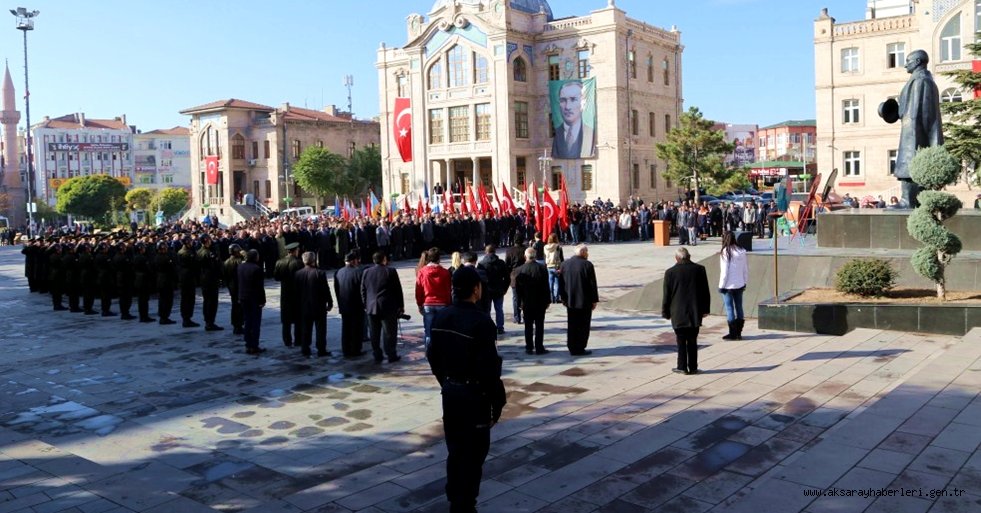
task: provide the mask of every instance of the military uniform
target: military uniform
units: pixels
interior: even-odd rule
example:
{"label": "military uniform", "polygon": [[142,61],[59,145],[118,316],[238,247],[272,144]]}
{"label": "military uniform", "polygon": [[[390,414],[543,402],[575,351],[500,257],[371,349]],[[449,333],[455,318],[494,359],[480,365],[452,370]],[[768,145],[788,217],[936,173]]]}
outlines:
{"label": "military uniform", "polygon": [[196,253],[197,265],[200,271],[200,278],[205,329],[209,331],[217,331],[223,329],[215,323],[218,306],[219,291],[222,275],[222,265],[216,246],[212,244],[203,245]]}
{"label": "military uniform", "polygon": [[132,256],[125,244],[121,244],[117,249],[116,253],[112,258],[111,264],[115,275],[115,287],[118,297],[118,301],[121,319],[124,320],[132,320],[137,318],[130,314],[133,294],[134,272],[132,262]]}
{"label": "military uniform", "polygon": [[179,250],[177,255],[178,265],[178,275],[180,290],[180,311],[183,322],[182,326],[186,328],[200,326],[192,320],[196,299],[196,289],[198,277],[197,257],[195,251],[192,249],[190,241],[186,239],[183,247]]}
{"label": "military uniform", "polygon": [[158,252],[154,261],[154,267],[156,287],[158,294],[158,315],[160,324],[175,324],[170,318],[173,306],[174,287],[178,278],[176,258],[163,241],[158,244]]}
{"label": "military uniform", "polygon": [[132,259],[133,279],[133,285],[137,300],[139,322],[146,323],[153,322],[156,320],[149,316],[149,299],[151,294],[155,287],[155,279],[154,268],[151,255],[147,253],[146,247],[141,244],[138,248]]}
{"label": "military uniform", "polygon": [[[280,309],[282,326],[282,338],[285,346],[292,347],[295,340],[298,344],[300,340],[299,309],[299,300],[295,280],[295,273],[304,267],[301,260],[294,255],[289,254],[276,262],[274,273],[275,280],[281,283]],[[299,243],[292,243],[287,246],[288,250],[298,249]]]}
{"label": "military uniform", "polygon": [[97,313],[94,309],[95,294],[97,285],[97,271],[93,257],[87,244],[82,244],[78,253],[79,287],[79,291],[82,298],[83,307],[85,315],[93,315]]}
{"label": "military uniform", "polygon": [[[448,452],[446,493],[451,505],[451,512],[474,511],[479,490],[483,463],[488,453],[490,441],[490,429],[499,419],[506,401],[506,393],[501,378],[502,360],[496,349],[496,324],[473,302],[459,302],[439,312],[433,321],[431,344],[426,354],[432,371],[442,388],[443,422]],[[475,269],[464,267],[454,273],[453,284],[458,295],[467,294],[481,281]]]}
{"label": "military uniform", "polygon": [[64,274],[64,290],[68,297],[68,307],[70,312],[76,313],[84,311],[79,307],[79,283],[80,273],[78,267],[77,256],[73,247],[67,245],[61,256],[61,266]]}
{"label": "military uniform", "polygon": [[233,329],[233,334],[239,335],[244,333],[243,329],[244,321],[242,307],[239,297],[238,276],[238,267],[244,262],[240,254],[231,253],[229,257],[223,262],[223,281],[228,289],[231,301],[231,309],[230,318]]}
{"label": "military uniform", "polygon": [[52,299],[53,311],[59,311],[66,310],[62,302],[64,289],[64,284],[65,280],[62,255],[63,251],[61,245],[56,243],[51,246],[48,250],[48,287]]}

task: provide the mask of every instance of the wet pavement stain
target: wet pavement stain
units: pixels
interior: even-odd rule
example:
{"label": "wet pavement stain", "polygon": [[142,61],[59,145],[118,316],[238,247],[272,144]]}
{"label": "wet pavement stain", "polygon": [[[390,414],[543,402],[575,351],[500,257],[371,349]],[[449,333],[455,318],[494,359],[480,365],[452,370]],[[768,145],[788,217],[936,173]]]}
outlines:
{"label": "wet pavement stain", "polygon": [[561,375],[577,377],[580,376],[584,376],[588,374],[585,370],[579,367],[573,367],[561,372]]}
{"label": "wet pavement stain", "polygon": [[372,411],[365,409],[360,409],[356,410],[353,410],[347,413],[346,416],[352,418],[359,420],[366,420],[372,416]]}
{"label": "wet pavement stain", "polygon": [[378,387],[373,385],[363,384],[358,384],[351,389],[355,391],[362,393],[379,393],[382,389]]}
{"label": "wet pavement stain", "polygon": [[269,425],[268,428],[274,430],[281,430],[292,429],[297,425],[288,421],[278,421]]}
{"label": "wet pavement stain", "polygon": [[357,398],[350,401],[353,403],[364,403],[369,401],[371,399],[367,398]]}
{"label": "wet pavement stain", "polygon": [[371,428],[373,425],[365,423],[360,423],[360,422],[347,427],[342,431],[349,432],[356,432]]}
{"label": "wet pavement stain", "polygon": [[347,404],[341,403],[335,403],[332,405],[336,410],[341,411],[346,411],[350,408]]}
{"label": "wet pavement stain", "polygon": [[274,437],[268,438],[258,443],[262,446],[278,445],[287,443],[289,440],[289,438],[284,436],[278,436]]}
{"label": "wet pavement stain", "polygon": [[250,429],[239,434],[239,437],[244,438],[250,438],[262,436],[265,433],[261,430],[257,429]]}
{"label": "wet pavement stain", "polygon": [[690,462],[690,469],[692,473],[702,479],[709,477],[750,451],[751,446],[741,443],[727,440],[719,443],[700,453]]}
{"label": "wet pavement stain", "polygon": [[220,417],[209,417],[200,421],[205,428],[216,429],[217,432],[223,434],[230,434],[239,433],[248,430],[249,426]]}
{"label": "wet pavement stain", "polygon": [[306,395],[297,393],[294,393],[279,399],[281,401],[285,403],[295,403],[307,401],[311,399],[310,395]]}
{"label": "wet pavement stain", "polygon": [[743,419],[729,416],[716,421],[696,433],[692,438],[691,448],[697,451],[704,450],[719,441],[743,429],[747,424]]}
{"label": "wet pavement stain", "polygon": [[320,421],[315,424],[319,426],[327,428],[335,427],[346,424],[350,422],[349,420],[341,417],[331,417]]}
{"label": "wet pavement stain", "polygon": [[531,392],[562,395],[569,394],[576,395],[581,394],[587,391],[586,389],[575,387],[568,387],[546,383],[537,382],[523,388],[526,391]]}
{"label": "wet pavement stain", "polygon": [[255,411],[245,411],[241,412],[237,412],[232,415],[233,418],[246,418],[251,417],[255,415]]}
{"label": "wet pavement stain", "polygon": [[291,432],[289,434],[296,437],[301,438],[306,438],[324,433],[324,429],[322,429],[317,427],[307,426]]}
{"label": "wet pavement stain", "polygon": [[243,396],[235,400],[236,403],[243,405],[259,405],[267,401],[265,398],[260,397],[252,395],[246,395],[248,396]]}
{"label": "wet pavement stain", "polygon": [[309,416],[307,417],[314,421],[318,421],[322,419],[323,417],[322,415],[316,414],[307,415]]}

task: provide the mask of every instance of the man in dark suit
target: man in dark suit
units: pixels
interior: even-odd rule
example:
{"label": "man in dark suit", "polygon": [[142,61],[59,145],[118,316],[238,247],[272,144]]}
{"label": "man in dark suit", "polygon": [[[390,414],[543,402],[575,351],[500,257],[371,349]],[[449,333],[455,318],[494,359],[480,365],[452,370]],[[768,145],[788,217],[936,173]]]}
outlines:
{"label": "man in dark suit", "polygon": [[[518,269],[524,264],[525,260],[524,254],[526,247],[524,243],[524,236],[521,234],[516,234],[514,238],[514,242],[513,246],[507,249],[505,255],[505,262],[510,268],[512,277],[516,276]],[[512,292],[513,320],[516,324],[522,324],[520,295]]]}
{"label": "man in dark suit", "polygon": [[536,251],[532,248],[527,248],[524,255],[527,262],[516,270],[514,294],[520,298],[524,314],[525,330],[526,354],[535,354],[542,355],[548,353],[543,344],[543,335],[545,312],[549,308],[552,299],[549,285],[547,268],[536,261]]}
{"label": "man in dark suit", "polygon": [[337,299],[342,325],[341,343],[342,353],[345,358],[354,358],[364,354],[362,347],[365,321],[365,307],[361,294],[362,277],[365,270],[361,268],[359,254],[355,251],[351,251],[345,257],[345,266],[335,272],[334,277],[334,287]]}
{"label": "man in dark suit", "polygon": [[317,357],[323,357],[331,355],[326,346],[327,313],[333,308],[333,299],[330,292],[327,275],[317,267],[317,254],[309,250],[302,255],[304,268],[296,272],[295,276],[298,295],[299,307],[300,343],[303,356],[311,357],[311,351],[310,347],[313,335],[314,326],[316,329],[316,339]]}
{"label": "man in dark suit", "polygon": [[382,337],[384,337],[384,353],[390,363],[398,362],[401,358],[397,353],[396,343],[398,317],[404,313],[404,299],[402,287],[396,270],[388,267],[388,258],[384,253],[376,252],[373,256],[374,265],[365,271],[362,279],[361,294],[370,323],[370,336],[375,363],[381,363],[383,359]]}
{"label": "man in dark suit", "polygon": [[284,246],[289,253],[284,257],[276,262],[274,273],[275,280],[281,282],[280,313],[282,328],[282,337],[285,347],[293,347],[294,341],[298,342],[300,337],[300,331],[298,315],[299,306],[295,283],[295,273],[304,267],[298,256],[299,242],[293,242]]}
{"label": "man in dark suit", "polygon": [[563,305],[567,307],[568,323],[567,345],[571,355],[577,356],[590,355],[591,351],[586,350],[588,343],[592,312],[598,304],[598,289],[594,266],[588,259],[588,246],[581,244],[575,248],[575,255],[563,262],[560,268],[559,294]]}
{"label": "man in dark suit", "polygon": [[697,353],[697,338],[702,321],[709,313],[711,301],[706,271],[703,266],[693,263],[686,248],[679,248],[675,254],[676,265],[667,270],[664,278],[662,312],[662,317],[671,320],[678,344],[678,365],[673,371],[677,373],[692,374],[698,373]]}
{"label": "man in dark suit", "polygon": [[247,252],[245,262],[238,266],[237,270],[239,302],[242,304],[244,323],[244,335],[246,346],[246,353],[252,355],[258,355],[266,350],[259,346],[259,341],[263,307],[266,301],[264,286],[264,273],[259,264],[259,252],[253,249]]}
{"label": "man in dark suit", "polygon": [[201,246],[196,253],[197,266],[199,270],[202,296],[203,316],[205,323],[205,331],[220,331],[224,329],[215,323],[219,300],[219,292],[222,276],[222,262],[219,256],[218,248],[214,245],[211,237],[204,233],[200,238]]}

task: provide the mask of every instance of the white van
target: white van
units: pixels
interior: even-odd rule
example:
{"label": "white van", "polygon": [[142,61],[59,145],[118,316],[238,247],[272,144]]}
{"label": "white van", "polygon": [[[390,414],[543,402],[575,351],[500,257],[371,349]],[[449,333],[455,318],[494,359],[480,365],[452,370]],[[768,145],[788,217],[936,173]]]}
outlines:
{"label": "white van", "polygon": [[295,207],[285,209],[280,212],[280,218],[295,217],[301,219],[309,219],[316,216],[314,208],[307,206]]}

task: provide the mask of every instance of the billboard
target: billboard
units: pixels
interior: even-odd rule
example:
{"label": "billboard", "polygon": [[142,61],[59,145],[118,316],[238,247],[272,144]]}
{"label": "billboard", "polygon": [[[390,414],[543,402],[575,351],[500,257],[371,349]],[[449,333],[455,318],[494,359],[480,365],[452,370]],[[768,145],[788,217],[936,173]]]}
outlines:
{"label": "billboard", "polygon": [[84,152],[97,151],[124,152],[129,150],[129,143],[48,143],[48,152],[61,151]]}
{"label": "billboard", "polygon": [[726,163],[735,167],[742,167],[747,166],[756,161],[756,136],[758,132],[758,125],[746,125],[728,124],[725,126],[726,140],[735,146],[733,153],[726,156]]}
{"label": "billboard", "polygon": [[555,134],[553,140],[553,159],[573,159],[594,158],[596,154],[596,88],[595,77],[586,79],[560,80],[549,81],[550,105],[551,116]]}

